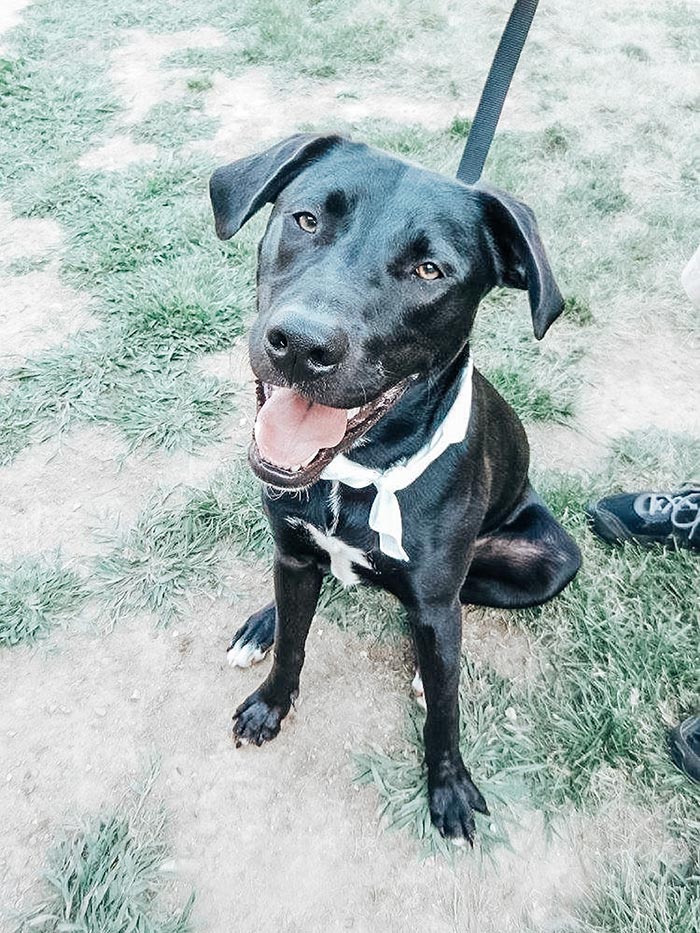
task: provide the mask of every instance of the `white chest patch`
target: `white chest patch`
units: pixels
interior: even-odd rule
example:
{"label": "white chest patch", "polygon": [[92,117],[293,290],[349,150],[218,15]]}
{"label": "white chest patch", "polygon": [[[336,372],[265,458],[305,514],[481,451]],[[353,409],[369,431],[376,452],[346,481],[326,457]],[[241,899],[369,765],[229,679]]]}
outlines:
{"label": "white chest patch", "polygon": [[291,519],[294,524],[305,528],[317,546],[328,554],[330,561],[330,569],[332,574],[346,587],[352,586],[360,582],[353,565],[371,569],[371,565],[366,554],[358,548],[352,547],[333,535],[325,533],[311,524],[300,519]]}

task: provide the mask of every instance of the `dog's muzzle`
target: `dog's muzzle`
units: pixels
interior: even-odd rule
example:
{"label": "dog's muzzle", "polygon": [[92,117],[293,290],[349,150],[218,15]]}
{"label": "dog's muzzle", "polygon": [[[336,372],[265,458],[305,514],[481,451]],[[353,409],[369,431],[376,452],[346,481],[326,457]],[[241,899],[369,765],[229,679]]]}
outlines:
{"label": "dog's muzzle", "polygon": [[316,482],[325,468],[337,454],[347,451],[392,408],[403,394],[411,380],[410,376],[361,407],[350,409],[333,408],[310,400],[293,389],[256,381],[257,413],[254,428],[254,437],[249,452],[249,460],[254,473],[266,484],[286,490],[302,490]]}

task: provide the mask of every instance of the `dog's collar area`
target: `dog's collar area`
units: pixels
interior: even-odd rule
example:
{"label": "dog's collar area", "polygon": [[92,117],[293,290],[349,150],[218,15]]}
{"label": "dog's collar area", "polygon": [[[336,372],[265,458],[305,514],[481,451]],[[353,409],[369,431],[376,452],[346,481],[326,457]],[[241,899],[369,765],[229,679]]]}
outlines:
{"label": "dog's collar area", "polygon": [[379,548],[386,556],[405,562],[410,559],[402,543],[403,526],[400,506],[396,493],[414,483],[449,446],[465,441],[469,425],[472,405],[473,361],[470,354],[460,376],[458,391],[449,410],[429,441],[412,456],[382,470],[370,468],[354,462],[342,453],[336,455],[320,474],[321,479],[342,483],[353,488],[363,488],[374,485],[377,491],[369,516],[369,525],[379,536]]}

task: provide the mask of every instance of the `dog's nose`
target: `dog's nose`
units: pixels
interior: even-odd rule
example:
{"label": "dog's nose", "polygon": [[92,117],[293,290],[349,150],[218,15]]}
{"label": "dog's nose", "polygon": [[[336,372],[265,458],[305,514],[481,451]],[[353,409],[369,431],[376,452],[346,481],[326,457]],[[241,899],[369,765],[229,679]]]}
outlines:
{"label": "dog's nose", "polygon": [[286,377],[290,384],[309,381],[330,375],[337,370],[347,355],[349,347],[348,337],[343,331],[323,321],[311,320],[306,316],[297,314],[289,316],[270,325],[265,335],[265,349],[272,364]]}

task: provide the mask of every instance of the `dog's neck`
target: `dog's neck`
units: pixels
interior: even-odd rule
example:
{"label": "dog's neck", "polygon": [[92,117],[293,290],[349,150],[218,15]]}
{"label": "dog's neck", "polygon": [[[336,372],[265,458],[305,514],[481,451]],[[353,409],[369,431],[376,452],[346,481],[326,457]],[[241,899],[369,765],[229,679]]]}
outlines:
{"label": "dog's neck", "polygon": [[361,442],[348,452],[348,457],[356,463],[376,469],[384,469],[397,462],[411,457],[429,442],[449,411],[459,390],[460,378],[471,352],[467,343],[455,359],[437,375],[411,385],[392,409],[362,438]]}

